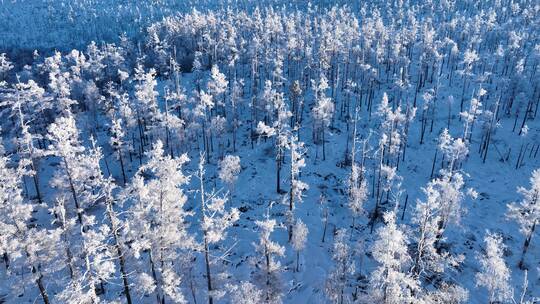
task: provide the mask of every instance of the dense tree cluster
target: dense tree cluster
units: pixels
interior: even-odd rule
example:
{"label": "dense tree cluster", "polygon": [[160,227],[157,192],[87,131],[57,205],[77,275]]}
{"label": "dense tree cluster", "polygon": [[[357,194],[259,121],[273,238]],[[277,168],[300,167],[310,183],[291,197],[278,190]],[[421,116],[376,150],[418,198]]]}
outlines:
{"label": "dense tree cluster", "polygon": [[[0,252],[3,268],[0,275],[11,283],[0,283],[0,302],[39,297],[43,303],[282,303],[306,289],[305,277],[318,275],[306,266],[312,257],[326,257],[324,278],[309,290],[330,303],[466,303],[473,297],[489,303],[535,303],[537,294],[527,279],[527,270],[537,268],[538,246],[534,244],[540,221],[540,203],[539,138],[538,110],[540,103],[540,7],[531,0],[394,1],[368,1],[361,7],[308,5],[305,9],[262,7],[227,9],[171,14],[145,28],[143,38],[131,39],[122,34],[117,43],[90,43],[84,51],[34,53],[31,64],[13,63],[6,54],[0,54],[0,106],[2,143],[0,149]],[[515,203],[497,202],[507,209],[505,222],[523,235],[515,249],[505,234],[488,230],[470,263],[455,236],[467,212],[484,190],[471,188],[467,164],[482,166],[510,165],[518,177],[531,173],[529,188],[509,189]],[[472,270],[476,285],[465,286],[455,277]],[[412,192],[412,172],[425,179]],[[515,272],[525,283],[517,287],[511,279]],[[264,181],[254,189],[247,186],[246,180]],[[507,250],[520,257],[512,266]],[[263,171],[267,159],[272,169]],[[512,137],[508,143],[499,133]]]}

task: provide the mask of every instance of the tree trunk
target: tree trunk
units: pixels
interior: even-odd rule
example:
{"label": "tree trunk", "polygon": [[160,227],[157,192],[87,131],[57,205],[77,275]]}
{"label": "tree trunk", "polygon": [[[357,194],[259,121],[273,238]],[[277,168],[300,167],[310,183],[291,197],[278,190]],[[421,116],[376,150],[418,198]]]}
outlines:
{"label": "tree trunk", "polygon": [[[36,281],[36,285],[37,284],[41,295],[44,302],[44,304],[48,304],[50,303],[49,300],[45,287],[43,285],[43,281],[42,283],[43,276],[40,274]],[[34,266],[32,270],[35,271],[35,267]]]}
{"label": "tree trunk", "polygon": [[322,241],[324,244],[324,240],[326,236],[326,229],[328,226],[328,209],[325,209],[324,212],[324,222],[323,237]]}
{"label": "tree trunk", "polygon": [[31,161],[31,165],[33,172],[34,170],[33,179],[36,191],[36,195],[39,203],[41,206],[42,202],[43,204],[42,197],[39,185],[39,181],[38,172],[34,163],[34,162],[33,158]]}
{"label": "tree trunk", "polygon": [[297,251],[296,254],[296,272],[299,272],[299,261],[300,251]]}
{"label": "tree trunk", "polygon": [[77,197],[77,194],[73,184],[71,172],[65,157],[63,157],[63,161],[66,169],[66,173],[68,178],[69,184],[75,204],[77,217],[80,224],[80,225],[84,227],[83,222],[82,215]]}
{"label": "tree trunk", "polygon": [[435,154],[433,159],[432,168],[431,170],[430,179],[432,179],[434,174],[436,162],[437,157],[438,149],[436,149]]}
{"label": "tree trunk", "polygon": [[4,252],[2,256],[3,256],[3,258],[5,265],[6,271],[9,267],[9,257],[7,253],[8,252]]}
{"label": "tree trunk", "polygon": [[520,269],[524,269],[524,263],[525,255],[527,251],[531,241],[533,234],[535,230],[536,225],[536,221],[535,221],[525,240],[522,252],[521,259],[520,257],[519,267]]}
{"label": "tree trunk", "polygon": [[124,185],[126,185],[127,181],[125,172],[123,159],[122,154],[120,149],[117,149],[117,153],[118,153],[119,160],[121,167],[121,169],[123,180]]}
{"label": "tree trunk", "polygon": [[270,298],[270,294],[269,296],[268,291],[270,290],[269,285],[270,287],[270,277],[271,273],[270,268],[270,255],[268,251],[268,249],[265,244],[265,252],[266,270],[266,298],[267,302]]}
{"label": "tree trunk", "polygon": [[129,287],[129,283],[127,279],[127,275],[125,261],[125,257],[123,253],[122,247],[119,240],[117,228],[114,220],[112,212],[113,212],[111,203],[109,200],[108,205],[108,216],[111,223],[111,231],[113,232],[113,236],[118,256],[119,256],[120,272],[122,276],[123,285],[124,289],[124,293],[126,297],[127,304],[132,304],[131,296]]}
{"label": "tree trunk", "polygon": [[281,157],[279,156],[280,152],[278,150],[278,155],[276,158],[276,170],[277,168],[276,177],[276,191],[279,195],[281,192],[280,184],[281,168]]}
{"label": "tree trunk", "polygon": [[206,232],[204,234],[204,240],[205,260],[206,272],[207,280],[208,296],[208,300],[209,304],[213,304],[213,298],[211,294],[213,289],[212,287],[211,276],[210,266],[209,259],[209,251],[207,239]]}
{"label": "tree trunk", "polygon": [[155,266],[155,264],[153,260],[152,250],[149,250],[149,260],[151,268],[152,276],[156,285],[156,295],[157,303],[164,303],[164,297],[162,298],[160,290],[161,290],[160,284],[158,280],[156,271]]}
{"label": "tree trunk", "polygon": [[325,161],[326,157],[325,158],[326,153],[325,150],[326,152],[325,145],[325,129],[323,126],[322,132],[322,136],[323,152],[323,161]]}
{"label": "tree trunk", "polygon": [[328,217],[328,210],[325,210],[324,226],[323,230],[322,243],[326,242],[325,241],[325,238],[327,229]]}
{"label": "tree trunk", "polygon": [[[288,233],[288,241],[290,242],[292,238],[293,230],[293,219],[294,199],[294,177],[291,170],[290,192],[289,195],[289,210],[291,218]],[[291,159],[291,167],[292,169],[293,162],[294,160]]]}
{"label": "tree trunk", "polygon": [[408,195],[407,193],[404,205],[404,208],[401,216],[401,220],[403,221],[405,216],[406,208],[407,210],[408,200]]}

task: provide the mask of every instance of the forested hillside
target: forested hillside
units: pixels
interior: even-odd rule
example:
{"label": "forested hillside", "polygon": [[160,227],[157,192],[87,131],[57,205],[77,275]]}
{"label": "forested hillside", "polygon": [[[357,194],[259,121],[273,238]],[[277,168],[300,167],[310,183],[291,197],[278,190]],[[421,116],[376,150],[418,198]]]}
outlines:
{"label": "forested hillside", "polygon": [[367,1],[363,2],[245,1],[48,1],[5,1],[0,4],[0,30],[0,89],[0,303],[210,303],[390,303],[538,303],[540,299],[540,105],[540,4],[527,0]]}

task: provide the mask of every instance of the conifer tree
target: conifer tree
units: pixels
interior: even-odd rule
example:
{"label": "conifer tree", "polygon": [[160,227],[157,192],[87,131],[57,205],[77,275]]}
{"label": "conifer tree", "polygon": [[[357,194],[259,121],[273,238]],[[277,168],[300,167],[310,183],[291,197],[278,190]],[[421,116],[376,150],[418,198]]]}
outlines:
{"label": "conifer tree", "polygon": [[239,212],[235,207],[229,211],[225,210],[225,206],[226,198],[220,197],[215,193],[207,193],[205,189],[205,181],[204,177],[205,171],[204,166],[205,162],[203,153],[201,154],[198,171],[198,177],[200,185],[201,215],[201,228],[203,232],[204,256],[206,271],[206,276],[208,296],[208,300],[209,304],[214,303],[214,299],[220,299],[224,294],[216,285],[215,278],[217,274],[212,275],[211,265],[217,262],[211,258],[213,257],[210,247],[222,241],[226,238],[226,230],[232,226],[239,218]]}
{"label": "conifer tree", "polygon": [[485,245],[486,243],[485,253],[479,256],[479,260],[481,269],[476,275],[476,284],[487,289],[489,294],[488,298],[490,304],[495,303],[501,303],[508,302],[512,297],[513,292],[509,285],[510,271],[506,265],[502,255],[505,248],[502,242],[502,237],[498,235],[487,234],[485,238]]}
{"label": "conifer tree", "polygon": [[[455,210],[460,208],[458,201],[450,202],[460,198],[459,192],[453,192],[452,187],[452,181],[444,178],[430,181],[426,187],[421,189],[427,198],[424,200],[417,200],[412,221],[418,227],[414,238],[416,249],[413,256],[413,264],[411,270],[414,276],[418,278],[424,276],[428,277],[433,274],[442,274],[446,270],[452,266],[457,266],[463,258],[462,256],[452,256],[447,252],[440,249],[439,242],[446,226],[442,221],[458,220],[460,210]],[[453,217],[448,214],[449,210],[451,212],[458,211]]]}
{"label": "conifer tree", "polygon": [[141,167],[124,193],[124,199],[133,202],[130,213],[127,235],[132,239],[131,247],[134,258],[147,260],[149,264],[136,278],[139,292],[146,294],[154,293],[158,302],[171,301],[175,303],[185,303],[186,301],[180,286],[182,281],[182,273],[179,273],[179,260],[186,256],[182,252],[189,252],[197,248],[194,239],[188,232],[188,224],[185,219],[192,214],[185,210],[184,206],[187,200],[182,187],[188,183],[189,177],[185,176],[182,171],[183,166],[188,160],[187,154],[176,158],[166,155],[161,141],[157,141],[152,150],[148,152],[148,162]]}
{"label": "conifer tree", "polygon": [[289,216],[291,222],[289,228],[289,242],[294,233],[294,229],[292,223],[294,220],[294,210],[297,203],[301,203],[303,200],[303,193],[309,189],[309,185],[300,180],[301,169],[306,165],[303,157],[306,152],[306,149],[303,142],[298,141],[298,136],[294,133],[290,135],[289,150],[290,148],[290,180],[289,203]]}
{"label": "conifer tree", "polygon": [[283,292],[283,284],[280,273],[283,270],[280,262],[276,260],[276,257],[284,257],[285,249],[277,243],[271,240],[271,235],[275,228],[277,220],[269,218],[269,214],[267,214],[264,220],[256,221],[255,223],[259,230],[259,238],[258,243],[254,243],[256,251],[259,255],[256,259],[256,263],[261,266],[256,268],[256,272],[254,277],[263,295],[263,299],[262,303],[275,304],[282,302]]}
{"label": "conifer tree", "polygon": [[291,239],[291,243],[293,248],[296,252],[296,264],[295,271],[298,272],[299,270],[300,251],[304,249],[306,245],[308,230],[307,226],[299,219],[298,219],[295,224],[293,231],[294,231]]}
{"label": "conifer tree", "polygon": [[7,76],[7,73],[11,70],[12,70],[14,66],[5,53],[1,53],[0,56],[0,83],[4,81]]}
{"label": "conifer tree", "polygon": [[540,170],[538,169],[533,171],[530,180],[530,190],[523,187],[518,187],[518,193],[523,196],[523,200],[518,203],[512,203],[508,205],[508,210],[507,214],[508,218],[515,220],[519,224],[521,233],[525,235],[525,239],[519,264],[520,268],[524,268],[525,254],[526,254],[537,226],[540,221],[540,204],[538,204],[540,197]]}
{"label": "conifer tree", "polygon": [[73,114],[68,112],[68,116],[56,118],[56,121],[49,126],[47,138],[51,144],[48,148],[48,154],[60,157],[60,168],[55,172],[55,176],[50,183],[54,187],[70,193],[75,206],[75,210],[79,224],[84,225],[83,220],[84,209],[95,202],[95,195],[85,186],[90,180],[92,169],[84,166],[89,165],[95,165],[85,152],[84,146],[80,143],[79,136],[79,132]]}
{"label": "conifer tree", "polygon": [[225,75],[219,71],[218,65],[213,65],[211,69],[211,79],[207,85],[208,91],[213,97],[217,104],[222,110],[222,114],[225,115],[225,99],[226,95],[227,87],[229,83],[226,79]]}
{"label": "conifer tree", "polygon": [[328,277],[325,286],[325,291],[326,295],[332,302],[342,304],[350,301],[345,289],[348,287],[352,275],[355,271],[355,264],[353,258],[353,253],[347,241],[346,234],[346,230],[342,229],[337,231],[334,241],[332,253],[332,260],[334,261],[335,265]]}
{"label": "conifer tree", "polygon": [[326,158],[325,139],[325,130],[329,127],[334,115],[335,106],[331,98],[326,96],[326,90],[329,88],[327,80],[323,73],[320,77],[318,84],[313,81],[312,87],[313,86],[315,98],[315,106],[313,107],[314,129],[314,138],[318,138],[322,142],[323,148],[323,160],[327,159]]}
{"label": "conifer tree", "polygon": [[[53,274],[63,268],[60,260],[61,254],[56,247],[59,237],[59,231],[54,229],[50,230],[30,227],[30,221],[34,210],[33,206],[24,200],[21,187],[21,179],[24,173],[20,168],[12,168],[8,167],[9,159],[4,156],[0,156],[0,228],[3,232],[0,236],[0,253],[3,257],[6,269],[12,278],[12,287],[14,292],[19,293],[23,290],[25,285],[32,285],[37,287],[44,303],[49,304],[50,300],[44,279],[45,274]],[[16,269],[21,269],[23,273],[29,270],[30,274],[27,278],[17,276]],[[0,151],[4,148],[0,142]]]}
{"label": "conifer tree", "polygon": [[291,114],[284,101],[283,93],[277,93],[272,87],[272,82],[267,81],[266,97],[270,102],[268,109],[272,112],[273,121],[270,126],[260,120],[257,126],[257,133],[262,136],[267,137],[275,137],[274,144],[275,142],[276,166],[276,192],[281,194],[281,171],[285,156],[286,149],[290,148],[289,143],[290,126],[288,125],[288,121],[291,116]]}
{"label": "conifer tree", "polygon": [[228,289],[231,291],[231,299],[233,303],[244,304],[258,304],[264,302],[263,292],[257,288],[254,284],[243,280],[240,284],[236,285],[230,285]]}
{"label": "conifer tree", "polygon": [[389,212],[384,215],[386,224],[378,229],[377,234],[377,239],[373,245],[372,252],[373,257],[379,265],[372,273],[370,279],[367,300],[372,303],[404,303],[415,302],[421,292],[419,283],[407,270],[411,260],[407,250],[408,239],[402,230],[395,224],[395,213]]}
{"label": "conifer tree", "polygon": [[240,157],[232,155],[226,155],[223,159],[219,164],[220,168],[218,175],[221,181],[227,185],[229,192],[229,197],[232,199],[235,184],[237,180],[241,170]]}

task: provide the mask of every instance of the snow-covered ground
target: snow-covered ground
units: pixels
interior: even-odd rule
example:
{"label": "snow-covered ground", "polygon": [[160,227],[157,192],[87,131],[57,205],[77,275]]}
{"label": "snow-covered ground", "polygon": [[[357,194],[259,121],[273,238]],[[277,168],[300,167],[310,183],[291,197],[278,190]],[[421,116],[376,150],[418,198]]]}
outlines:
{"label": "snow-covered ground", "polygon": [[[0,48],[16,58],[18,50],[38,48],[46,53],[24,68],[16,61],[11,69],[6,57],[0,58],[0,105],[5,162],[0,163],[0,253],[6,253],[0,265],[0,303],[42,303],[45,293],[51,303],[127,303],[121,272],[124,267],[133,303],[177,302],[208,303],[208,280],[205,259],[209,255],[215,303],[232,303],[292,303],[536,303],[540,294],[540,240],[534,225],[540,221],[539,196],[524,197],[517,187],[540,191],[540,175],[531,186],[532,172],[540,167],[539,75],[540,51],[540,7],[532,1],[474,1],[432,2],[374,1],[329,9],[326,3],[320,7],[269,1],[256,10],[252,1],[231,3],[176,1],[108,1],[44,1],[32,6],[28,1],[4,1],[0,10],[2,37]],[[354,217],[350,207],[352,142],[356,166],[368,187],[360,213]],[[297,255],[289,239],[291,216],[305,223],[309,231],[305,247]],[[224,155],[238,155],[241,166],[237,179],[228,184],[219,175]],[[486,253],[485,237],[490,233],[502,236],[503,254],[488,257],[488,268],[479,262]],[[522,232],[517,221],[509,217],[509,204],[524,201],[531,208]],[[430,219],[433,230],[423,229],[417,206],[427,201],[435,216],[449,216],[448,221]],[[305,145],[297,159],[303,159],[306,166],[291,161],[291,145],[300,140]],[[435,239],[437,225],[443,236],[419,258],[419,243]],[[465,288],[469,296],[457,301],[458,292],[442,294],[445,284]],[[428,199],[423,190],[431,180],[440,181],[450,176]],[[58,198],[64,198],[69,221],[65,230],[58,207]],[[491,295],[477,274],[484,273],[497,284]],[[204,152],[209,161],[203,164],[205,191],[201,191],[199,161]],[[523,265],[519,266],[527,231],[533,230]],[[158,140],[164,143],[164,157],[150,153]],[[439,269],[428,262],[448,262],[453,257],[462,261]],[[280,193],[276,192],[276,169],[281,150]],[[229,198],[221,210],[218,200],[201,201],[201,192],[211,198]],[[179,170],[172,170],[183,152],[190,158]],[[263,232],[272,219],[278,224],[267,240]],[[397,227],[383,221],[384,212],[395,214]],[[239,220],[219,217],[231,210],[239,210]],[[23,171],[33,167],[37,173],[39,197],[31,173]],[[290,190],[299,192],[290,215]],[[79,143],[69,128],[70,118],[76,123]],[[264,254],[275,249],[270,271]],[[36,85],[25,89],[14,85],[34,80]],[[440,138],[446,128],[452,140],[447,144]],[[449,185],[463,177],[463,185],[454,190]],[[107,193],[109,175],[117,188]],[[128,39],[120,41],[117,34],[129,30]],[[80,54],[66,51],[74,47],[85,49]],[[195,7],[204,11],[178,15]],[[82,204],[79,221],[74,203]],[[51,49],[66,50],[48,58]],[[298,165],[299,173],[291,175],[291,165]],[[92,149],[92,139],[104,154]],[[337,271],[341,261],[349,271]],[[400,236],[407,238],[407,245],[400,246]],[[335,244],[344,230],[343,244]],[[422,272],[412,267],[420,260]],[[27,28],[21,35],[13,27]],[[94,39],[99,43],[82,48]],[[219,10],[229,5],[234,11]],[[300,191],[303,182],[310,188]],[[183,70],[173,68],[178,61]]]}

